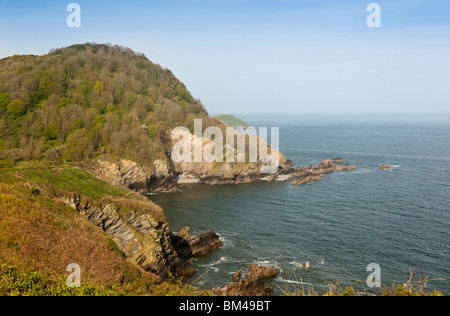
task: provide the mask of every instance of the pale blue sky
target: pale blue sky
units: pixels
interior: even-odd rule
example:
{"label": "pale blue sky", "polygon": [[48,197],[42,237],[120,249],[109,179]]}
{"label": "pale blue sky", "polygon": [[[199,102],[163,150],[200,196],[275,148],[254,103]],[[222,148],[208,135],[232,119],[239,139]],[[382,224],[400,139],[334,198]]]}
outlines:
{"label": "pale blue sky", "polygon": [[[119,44],[144,54],[154,62],[172,70],[177,77],[184,82],[195,98],[201,99],[210,113],[295,113],[318,112],[421,112],[450,111],[450,0],[395,0],[375,1],[353,0],[338,1],[308,0],[168,0],[153,1],[135,0],[122,1],[0,0],[0,58],[16,54],[45,54],[51,49],[78,43],[90,42]],[[368,28],[366,6],[372,2],[380,3],[382,28]],[[71,1],[81,5],[81,28],[68,28],[66,7]]]}

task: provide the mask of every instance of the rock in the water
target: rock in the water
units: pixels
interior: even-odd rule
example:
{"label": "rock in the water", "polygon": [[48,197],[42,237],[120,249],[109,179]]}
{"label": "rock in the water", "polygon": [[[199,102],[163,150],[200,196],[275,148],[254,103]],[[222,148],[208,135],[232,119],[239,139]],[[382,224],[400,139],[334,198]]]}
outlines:
{"label": "rock in the water", "polygon": [[215,250],[223,246],[223,242],[222,242],[217,234],[213,231],[208,232],[197,235],[189,235],[190,229],[187,227],[185,227],[176,235],[172,237],[172,245],[179,255],[185,258],[189,259],[193,257],[205,255],[212,253]]}
{"label": "rock in the water", "polygon": [[254,278],[249,280],[247,279],[242,279],[237,282],[229,284],[229,285],[215,289],[215,294],[219,296],[270,296],[273,291],[273,287],[267,286],[262,278]]}
{"label": "rock in the water", "polygon": [[273,267],[260,266],[255,264],[250,266],[248,270],[247,279],[241,279],[242,271],[241,269],[233,275],[232,280],[236,282],[234,282],[229,284],[225,286],[214,289],[215,294],[219,296],[269,296],[273,293],[273,288],[265,284],[264,278],[275,276],[277,273],[276,269]]}
{"label": "rock in the water", "polygon": [[379,166],[379,169],[382,170],[387,170],[391,169],[391,166],[386,164],[383,164]]}
{"label": "rock in the water", "polygon": [[296,185],[301,185],[315,181],[319,181],[320,180],[324,177],[322,174],[317,174],[307,173],[303,175],[291,182],[291,184]]}
{"label": "rock in the water", "polygon": [[276,276],[278,272],[277,271],[275,267],[271,266],[260,266],[256,264],[254,264],[249,267],[247,277],[248,279],[257,278],[266,278]]}
{"label": "rock in the water", "polygon": [[322,179],[324,174],[337,171],[347,171],[356,169],[356,165],[349,165],[347,164],[343,165],[339,165],[345,161],[341,158],[330,159],[324,160],[320,162],[314,167],[310,165],[304,168],[296,168],[292,169],[292,173],[296,179],[291,182],[291,184],[296,185],[301,185],[315,181],[318,181]]}

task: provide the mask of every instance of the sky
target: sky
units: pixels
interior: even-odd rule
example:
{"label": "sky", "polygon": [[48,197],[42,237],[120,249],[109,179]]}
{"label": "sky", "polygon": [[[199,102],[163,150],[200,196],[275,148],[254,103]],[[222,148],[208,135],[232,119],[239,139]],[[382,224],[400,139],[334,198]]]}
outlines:
{"label": "sky", "polygon": [[[229,113],[377,113],[381,112],[426,113],[450,112],[450,0],[444,0],[243,0],[129,0],[125,1],[83,0],[0,0],[0,58],[18,54],[47,54],[50,49],[89,42],[118,44],[144,54],[152,61],[172,71],[187,87],[194,97],[201,100],[210,114]],[[65,21],[70,13],[65,10],[72,1],[80,4],[81,27],[70,28]],[[367,6],[373,2],[379,4],[381,26],[370,28],[367,23],[368,15]]]}

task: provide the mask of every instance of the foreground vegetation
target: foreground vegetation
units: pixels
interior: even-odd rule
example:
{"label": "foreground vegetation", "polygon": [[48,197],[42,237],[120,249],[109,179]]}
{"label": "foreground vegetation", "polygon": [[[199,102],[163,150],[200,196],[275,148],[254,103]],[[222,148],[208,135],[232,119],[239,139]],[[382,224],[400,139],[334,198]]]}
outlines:
{"label": "foreground vegetation", "polygon": [[122,283],[98,283],[84,280],[80,283],[80,287],[69,287],[67,284],[67,275],[55,274],[39,270],[32,270],[28,268],[14,265],[3,264],[0,268],[0,296],[185,296],[212,295],[207,291],[200,291],[187,285],[183,285],[180,283],[158,282],[152,282],[143,278],[134,280],[133,282]]}
{"label": "foreground vegetation", "polygon": [[344,286],[338,282],[325,282],[326,290],[318,291],[310,287],[304,287],[302,280],[297,280],[300,285],[293,288],[290,288],[286,282],[286,288],[278,287],[285,296],[443,296],[443,293],[437,290],[428,288],[428,281],[445,280],[440,278],[430,279],[420,274],[418,278],[414,278],[414,271],[410,269],[410,277],[405,283],[395,283],[389,287],[382,284],[380,288],[376,288],[367,290],[364,285],[365,281],[359,281],[351,286]]}
{"label": "foreground vegetation", "polygon": [[[206,295],[210,294],[179,283],[175,280],[164,280],[141,269],[127,260],[115,243],[99,228],[92,224],[71,208],[60,202],[56,197],[61,190],[92,199],[111,199],[122,202],[125,212],[127,207],[142,212],[150,212],[154,215],[163,216],[160,208],[147,201],[143,204],[144,197],[126,189],[103,182],[76,168],[75,167],[40,169],[33,168],[19,169],[0,169],[0,295],[179,295]],[[75,261],[82,267],[82,280],[80,288],[69,288],[66,283],[66,279],[69,274],[66,270],[67,266]]]}

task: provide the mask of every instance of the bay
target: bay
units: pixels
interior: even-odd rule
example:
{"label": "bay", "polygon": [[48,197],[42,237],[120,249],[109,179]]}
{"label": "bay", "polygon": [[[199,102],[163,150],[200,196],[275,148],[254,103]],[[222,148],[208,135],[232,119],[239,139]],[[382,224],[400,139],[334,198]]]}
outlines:
{"label": "bay", "polygon": [[[326,174],[323,180],[302,186],[294,186],[286,182],[213,186],[198,184],[187,185],[181,192],[148,196],[162,207],[171,228],[175,232],[186,226],[190,227],[193,234],[215,230],[224,242],[224,247],[210,255],[196,259],[194,266],[198,272],[189,282],[194,282],[201,274],[205,273],[194,285],[200,288],[209,289],[230,283],[232,274],[241,268],[245,270],[250,264],[273,265],[279,270],[278,276],[266,282],[275,288],[274,295],[281,295],[287,290],[292,292],[301,287],[324,291],[327,283],[339,281],[342,286],[351,286],[359,281],[363,289],[369,272],[365,270],[371,262],[381,266],[381,281],[388,289],[394,282],[402,283],[408,280],[411,267],[417,280],[421,273],[430,278],[447,278],[429,282],[429,286],[450,295],[450,232],[450,115],[382,114],[243,115],[239,116],[254,127],[280,127],[280,151],[299,166],[314,165],[324,159],[340,157],[347,163],[357,165],[357,170]],[[391,170],[377,170],[382,163],[394,166]]]}

